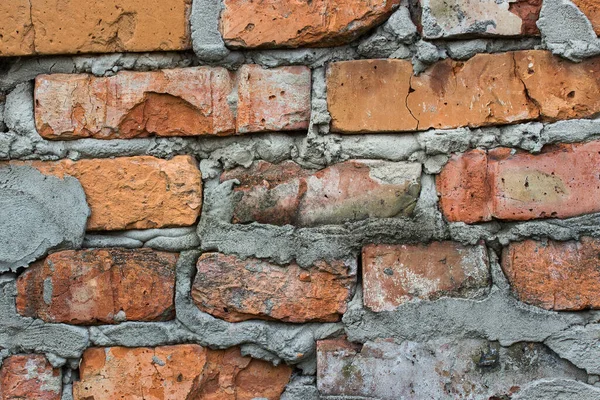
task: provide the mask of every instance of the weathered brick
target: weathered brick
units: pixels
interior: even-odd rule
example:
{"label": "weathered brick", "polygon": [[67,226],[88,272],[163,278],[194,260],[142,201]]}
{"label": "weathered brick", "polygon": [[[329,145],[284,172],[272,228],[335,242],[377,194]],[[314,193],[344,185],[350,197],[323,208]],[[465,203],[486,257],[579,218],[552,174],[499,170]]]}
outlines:
{"label": "weathered brick", "polygon": [[446,241],[427,244],[405,245],[367,245],[362,250],[363,278],[363,299],[365,306],[376,312],[393,310],[400,305],[414,299],[433,300],[442,297],[471,297],[485,293],[490,283],[488,260],[485,246],[464,246],[457,243]]}
{"label": "weathered brick", "polygon": [[17,311],[24,316],[38,318],[48,322],[75,324],[112,324],[125,321],[163,321],[173,319],[175,315],[174,301],[175,269],[177,255],[148,249],[139,249],[131,250],[115,248],[114,249],[68,250],[54,253],[29,267],[17,280]]}
{"label": "weathered brick", "polygon": [[581,310],[591,308],[596,309],[600,308],[600,273],[597,268],[600,261],[600,240],[583,236],[579,242],[572,241],[566,242],[526,240],[522,242],[513,242],[503,250],[502,259],[502,267],[511,284],[514,292],[521,301],[546,309],[559,310]]}
{"label": "weathered brick", "polygon": [[311,82],[311,73],[309,68],[302,66],[281,67],[274,69],[265,69],[257,65],[244,65],[239,70],[237,80],[238,105],[237,110],[237,131],[241,133],[271,131],[307,130],[310,116]]}
{"label": "weathered brick", "polygon": [[338,224],[370,218],[384,218],[411,214],[416,204],[420,189],[421,164],[411,163],[364,160],[355,160],[336,164],[316,172],[303,170],[296,164],[290,161],[279,164],[272,164],[262,161],[254,163],[249,169],[239,168],[222,173],[221,180],[238,179],[241,185],[235,189],[239,199],[234,207],[233,222],[240,223],[255,221],[268,224],[280,225],[313,226],[327,224]]}
{"label": "weathered brick", "polygon": [[508,347],[502,347],[497,343],[479,339],[448,340],[444,339],[420,343],[407,341],[397,344],[392,339],[365,343],[363,347],[338,339],[317,341],[317,386],[322,396],[362,396],[384,400],[409,399],[499,399],[510,398],[530,382],[540,379],[585,379],[586,374],[567,361],[560,358],[542,344],[521,342]]}
{"label": "weathered brick", "polygon": [[539,35],[539,31],[535,24],[538,18],[541,7],[541,0],[494,1],[462,0],[450,2],[442,0],[419,0],[422,11],[421,19],[424,37],[431,39],[446,37],[469,36],[482,36],[497,35],[501,36],[532,35]]}
{"label": "weathered brick", "polygon": [[31,4],[30,0],[16,0],[12,1],[4,1],[0,2],[0,56],[23,55],[34,53],[34,31],[31,16]]}
{"label": "weathered brick", "polygon": [[600,35],[600,5],[597,0],[571,0],[586,16],[590,21],[597,35]]}
{"label": "weathered brick", "polygon": [[234,88],[229,72],[223,68],[198,67],[148,72],[121,72],[111,77],[96,77],[85,74],[63,74],[41,75],[36,78],[35,97],[35,109],[36,127],[41,136],[48,139],[72,139],[89,137],[104,139],[144,137],[152,135],[163,136],[226,135],[235,133],[235,118],[226,98]]}
{"label": "weathered brick", "polygon": [[514,53],[516,69],[519,76],[527,90],[527,95],[536,103],[542,119],[550,121],[566,119],[594,117],[600,110],[600,99],[597,94],[600,90],[600,56],[585,60],[580,63],[574,63],[552,55],[549,51],[537,51],[523,51]]}
{"label": "weathered brick", "polygon": [[490,220],[494,218],[508,220],[525,220],[550,217],[565,218],[600,211],[600,205],[595,200],[600,194],[600,177],[597,172],[600,161],[600,141],[578,144],[567,144],[548,147],[541,153],[536,155],[504,148],[495,149],[487,153],[482,150],[473,150],[460,155],[454,155],[437,178],[437,187],[441,197],[440,202],[443,213],[449,221],[460,221],[471,223]]}
{"label": "weathered brick", "polygon": [[339,132],[358,133],[396,131],[410,131],[418,129],[418,122],[406,106],[406,102],[410,89],[410,82],[412,75],[412,65],[410,61],[400,60],[363,60],[332,63],[328,68],[327,89],[329,111],[332,117],[332,130]]}
{"label": "weathered brick", "polygon": [[238,348],[223,350],[208,350],[196,344],[147,348],[129,348],[117,347],[88,349],[84,353],[80,368],[81,379],[73,384],[74,400],[110,400],[118,398],[126,398],[131,400],[154,399],[159,400],[182,399],[219,399],[226,400],[259,398],[278,399],[291,375],[291,368],[285,365],[275,367],[268,362],[242,357]]}
{"label": "weathered brick", "polygon": [[600,56],[577,64],[552,56],[550,52],[533,50],[496,54],[479,54],[465,62],[446,59],[437,63],[418,76],[414,76],[411,62],[401,60],[362,60],[333,63],[328,70],[328,105],[332,118],[332,127],[334,131],[346,133],[406,131],[496,125],[539,119],[550,121],[561,119],[593,117],[600,109],[600,101],[596,95],[600,81]]}
{"label": "weathered brick", "polygon": [[60,54],[158,51],[183,50],[190,48],[188,15],[191,4],[191,0],[176,0],[167,2],[138,0],[116,0],[101,2],[88,2],[80,0],[42,0],[30,1],[19,0],[7,2],[0,6],[0,37],[4,38],[0,45],[0,56],[10,56],[40,54]]}
{"label": "weathered brick", "polygon": [[229,46],[237,48],[276,47],[317,47],[338,45],[349,42],[384,21],[398,4],[400,0],[371,0],[359,2],[344,0],[285,1],[267,0],[250,2],[243,0],[225,0],[220,24],[225,43]]}
{"label": "weathered brick", "polygon": [[302,269],[295,263],[283,266],[252,258],[244,260],[235,256],[216,253],[205,253],[198,259],[197,272],[192,291],[192,298],[200,310],[231,322],[235,322],[253,319],[280,320],[287,322],[308,322],[312,321],[329,322],[339,321],[341,316],[345,312],[356,283],[356,260],[324,262],[319,260],[311,269]]}
{"label": "weathered brick", "polygon": [[78,179],[83,187],[91,213],[87,226],[87,230],[114,230],[154,228],[193,225],[199,216],[202,200],[201,175],[195,159],[191,156],[177,156],[170,160],[164,160],[149,156],[138,156],[109,159],[88,159],[73,161],[67,159],[56,162],[31,161],[23,162],[11,162],[17,165],[24,164],[33,166],[43,173],[58,176],[70,175]]}
{"label": "weathered brick", "polygon": [[121,72],[111,77],[96,77],[85,74],[63,74],[41,75],[36,78],[35,99],[35,111],[36,127],[41,136],[48,139],[65,140],[91,137],[99,139],[125,139],[152,136],[225,136],[240,133],[270,131],[307,130],[310,114],[311,73],[309,67],[295,66],[266,69],[256,65],[244,65],[235,76],[221,67],[199,67],[146,72]]}
{"label": "weathered brick", "polygon": [[48,400],[60,400],[62,392],[62,378],[60,369],[54,369],[43,355],[30,354],[32,355],[17,355],[6,358],[2,363],[0,370],[0,400],[14,400],[25,399]]}

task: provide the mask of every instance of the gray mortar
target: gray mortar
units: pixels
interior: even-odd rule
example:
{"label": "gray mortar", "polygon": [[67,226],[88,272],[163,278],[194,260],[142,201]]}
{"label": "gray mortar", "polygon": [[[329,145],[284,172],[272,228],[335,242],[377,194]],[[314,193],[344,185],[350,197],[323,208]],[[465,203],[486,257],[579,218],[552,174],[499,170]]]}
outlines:
{"label": "gray mortar", "polygon": [[[177,264],[176,305],[177,318],[183,325],[197,336],[197,342],[201,345],[220,349],[242,345],[242,351],[259,357],[267,351],[269,361],[275,361],[274,356],[289,364],[296,364],[307,373],[312,374],[316,369],[316,351],[315,346],[316,340],[324,339],[341,333],[344,329],[340,323],[326,323],[292,324],[276,322],[258,321],[247,321],[235,323],[229,323],[202,312],[195,306],[191,298],[191,290],[192,280],[195,273],[195,263],[200,254],[198,251],[182,252]],[[256,352],[257,348],[261,348],[264,352]]]}
{"label": "gray mortar", "polygon": [[66,384],[64,385],[63,386],[63,390],[61,400],[73,400],[73,393],[72,384]]}
{"label": "gray mortar", "polygon": [[80,358],[83,352],[89,343],[88,329],[62,324],[45,323],[41,320],[20,316],[16,311],[15,299],[17,292],[14,277],[6,274],[0,276],[0,347],[7,350],[12,354],[27,352],[50,353],[63,358]]}
{"label": "gray mortar", "polygon": [[328,260],[339,259],[358,254],[365,243],[394,243],[400,241],[413,242],[425,242],[444,238],[448,235],[441,216],[436,207],[437,198],[433,176],[424,175],[421,181],[422,189],[415,211],[415,218],[399,218],[373,219],[336,226],[326,226],[314,228],[296,228],[292,226],[277,226],[254,223],[248,224],[231,224],[232,202],[231,190],[234,182],[227,181],[220,184],[216,181],[206,181],[204,211],[198,226],[198,234],[202,239],[202,249],[206,251],[215,251],[247,257],[267,258],[277,263],[285,264],[294,260],[301,266],[307,267],[322,259]]}
{"label": "gray mortar", "polygon": [[409,57],[411,51],[407,45],[413,44],[416,40],[418,36],[417,30],[411,18],[408,8],[402,7],[395,11],[385,23],[377,28],[374,33],[359,40],[357,50],[359,55],[366,58],[386,58],[395,53],[399,54],[403,52]]}
{"label": "gray mortar", "polygon": [[143,230],[136,230],[117,232],[107,232],[103,234],[89,234],[84,237],[83,247],[90,248],[122,247],[127,248],[132,248],[149,247],[157,250],[170,251],[179,251],[195,249],[199,247],[200,241],[196,233],[196,227],[185,227],[183,228],[151,229]]}
{"label": "gray mortar", "polygon": [[561,357],[568,360],[578,367],[586,370],[589,374],[600,375],[600,350],[599,346],[600,330],[600,325],[596,324],[589,324],[585,326],[576,326],[564,331],[556,333],[546,339],[545,344],[548,346]]}
{"label": "gray mortar", "polygon": [[348,310],[342,318],[349,340],[363,343],[380,338],[393,338],[398,340],[427,341],[442,337],[460,337],[483,338],[492,341],[497,341],[503,346],[509,346],[518,342],[543,342],[551,336],[574,326],[596,321],[600,316],[600,312],[560,312],[548,311],[519,302],[512,296],[509,285],[501,270],[494,252],[489,252],[493,283],[491,293],[484,299],[443,298],[435,301],[414,301],[402,304],[393,311],[375,313],[363,306],[362,289],[358,288],[354,299],[350,302]]}
{"label": "gray mortar", "polygon": [[106,346],[143,347],[169,345],[184,343],[191,343],[199,341],[199,336],[194,334],[177,321],[172,321],[168,322],[126,322],[116,325],[106,325],[89,327],[90,343],[95,346]]}
{"label": "gray mortar", "polygon": [[282,395],[281,394],[280,400],[319,400],[320,396],[316,384],[316,379],[314,376],[294,375],[291,379]]}
{"label": "gray mortar", "polygon": [[490,54],[503,52],[523,50],[531,50],[540,48],[542,43],[540,38],[534,37],[528,37],[521,39],[487,39],[483,38],[479,39],[469,40],[435,41],[433,42],[440,48],[445,49],[450,58],[458,60],[465,60],[471,58],[477,54],[486,53]]}
{"label": "gray mortar", "polygon": [[222,5],[220,0],[193,0],[191,13],[190,17],[192,45],[194,51],[200,60],[211,62],[219,61],[227,57],[230,52],[226,47],[219,30],[219,22]]}
{"label": "gray mortar", "polygon": [[596,35],[590,22],[586,16],[570,0],[545,0],[542,4],[542,6],[537,24],[542,36],[543,44],[554,54],[559,55],[574,61],[577,61],[600,54],[600,41]]}
{"label": "gray mortar", "polygon": [[546,400],[550,399],[557,400],[600,400],[600,389],[575,380],[559,379],[546,379],[536,381],[522,387],[518,393],[513,396],[513,400]]}
{"label": "gray mortar", "polygon": [[32,262],[45,255],[51,250],[67,248],[78,248],[82,243],[88,217],[90,213],[82,186],[77,179],[71,177],[59,178],[41,174],[37,169],[27,166],[5,166],[0,167],[0,239],[0,272],[15,270],[20,267],[26,267]]}

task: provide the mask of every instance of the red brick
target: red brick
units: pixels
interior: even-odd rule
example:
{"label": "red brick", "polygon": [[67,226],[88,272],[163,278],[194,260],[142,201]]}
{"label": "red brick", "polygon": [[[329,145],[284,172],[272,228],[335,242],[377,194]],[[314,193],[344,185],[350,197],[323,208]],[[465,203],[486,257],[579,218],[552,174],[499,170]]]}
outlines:
{"label": "red brick", "polygon": [[[190,37],[188,17],[191,4],[191,0],[174,0],[169,2],[137,0],[115,0],[104,2],[91,2],[80,0],[39,0],[31,1],[18,0],[4,2],[0,7],[0,37],[4,37],[0,45],[0,56],[13,56],[39,54],[74,54],[83,53],[130,52],[184,50],[190,48]],[[67,21],[63,16],[69,16]]]}
{"label": "red brick", "polygon": [[75,324],[112,324],[124,321],[163,321],[173,319],[175,315],[174,301],[175,269],[178,255],[146,249],[131,250],[114,248],[116,249],[67,250],[51,254],[47,258],[32,265],[17,279],[17,311],[22,315],[41,319],[47,322]]}
{"label": "red brick", "polygon": [[278,399],[291,375],[291,368],[285,365],[276,367],[264,361],[242,357],[238,348],[223,350],[209,350],[197,345],[191,344],[150,348],[129,348],[117,347],[88,349],[84,353],[80,368],[81,379],[73,385],[74,400],[110,400],[118,398],[126,398],[130,400],[154,399],[159,400],[185,399],[226,400],[261,398]]}
{"label": "red brick", "polygon": [[25,162],[10,162],[16,165],[31,165],[43,173],[57,176],[70,175],[78,179],[83,187],[91,213],[87,226],[88,230],[98,231],[109,230],[142,229],[193,225],[199,216],[202,202],[202,188],[201,175],[194,156],[175,156],[170,161],[148,156],[138,156],[109,159],[88,159],[73,161],[66,159],[56,162],[29,161]]}
{"label": "red brick", "polygon": [[461,221],[469,223],[490,220],[494,218],[508,220],[526,220],[551,217],[564,218],[600,211],[600,206],[595,199],[600,195],[600,177],[597,172],[600,164],[600,141],[577,144],[546,147],[542,153],[534,155],[526,152],[513,152],[509,149],[501,148],[490,151],[487,155],[483,150],[473,150],[461,155],[454,155],[438,177],[437,182],[438,191],[441,196],[440,204],[445,217],[450,221]]}
{"label": "red brick", "polygon": [[434,242],[429,244],[405,245],[369,245],[363,248],[362,254],[363,274],[363,299],[365,306],[376,312],[393,310],[400,305],[415,299],[434,300],[443,297],[471,297],[482,293],[490,285],[490,278],[487,254],[485,246],[465,246],[452,242]]}
{"label": "red brick", "polygon": [[226,98],[232,91],[233,85],[229,72],[223,68],[198,67],[148,72],[121,72],[111,77],[95,77],[85,74],[63,74],[41,75],[36,78],[35,97],[36,105],[35,109],[36,127],[41,136],[48,139],[72,139],[89,137],[104,139],[145,137],[153,135],[162,136],[227,135],[235,132],[235,118]]}
{"label": "red brick", "polygon": [[600,111],[600,101],[596,95],[600,87],[600,56],[577,64],[556,57],[547,51],[532,50],[494,54],[479,54],[464,62],[447,59],[436,63],[418,76],[414,76],[411,62],[399,60],[362,60],[333,63],[328,70],[328,105],[332,118],[332,129],[337,132],[348,133],[386,132],[454,128],[465,126],[474,127],[506,124],[538,119],[552,121],[560,119],[592,117]]}
{"label": "red brick", "polygon": [[517,297],[522,301],[548,310],[567,310],[600,309],[600,274],[598,267],[600,260],[600,239],[584,237],[578,242],[573,241],[565,242],[548,241],[544,242],[529,240],[512,243],[502,251],[502,266]]}
{"label": "red brick", "polygon": [[32,354],[33,355],[17,355],[8,357],[4,360],[0,369],[0,400],[16,400],[25,399],[48,400],[60,400],[62,392],[62,377],[59,369],[54,369],[44,356]]}
{"label": "red brick", "polygon": [[320,261],[309,269],[302,269],[295,263],[283,266],[252,258],[243,260],[235,256],[216,253],[205,253],[198,259],[196,276],[192,291],[192,298],[199,309],[230,322],[235,322],[253,319],[278,320],[297,323],[314,321],[325,322],[339,322],[341,315],[345,312],[356,283],[356,264],[355,260],[326,262]]}
{"label": "red brick", "polygon": [[400,215],[410,215],[414,209],[419,194],[421,169],[420,164],[410,163],[364,160],[355,160],[336,164],[316,172],[302,170],[299,166],[290,161],[279,164],[270,164],[262,161],[254,163],[249,169],[239,168],[226,172],[221,176],[221,180],[238,179],[241,185],[234,190],[241,194],[241,199],[235,204],[233,222],[240,223],[255,221],[263,223],[279,225],[313,226],[327,224],[337,224],[369,218],[385,218]]}
{"label": "red brick", "polygon": [[265,69],[257,65],[244,65],[239,70],[237,80],[238,103],[237,110],[237,132],[242,133],[268,131],[274,131],[307,130],[310,118],[311,80],[311,73],[309,68],[302,66],[293,66],[270,69]]}
{"label": "red brick", "polygon": [[35,99],[36,130],[46,139],[67,140],[91,137],[98,139],[125,139],[152,136],[226,136],[236,134],[269,131],[307,130],[310,117],[311,73],[309,67],[295,66],[266,69],[256,65],[244,65],[235,75],[220,67],[201,67],[145,72],[121,72],[111,77],[95,77],[84,74],[63,74],[41,75],[36,78]]}
{"label": "red brick", "polygon": [[228,46],[240,48],[272,47],[316,47],[337,45],[349,42],[384,21],[398,4],[400,0],[372,0],[361,2],[341,0],[287,1],[268,0],[249,2],[242,0],[225,0],[220,26],[225,41]]}

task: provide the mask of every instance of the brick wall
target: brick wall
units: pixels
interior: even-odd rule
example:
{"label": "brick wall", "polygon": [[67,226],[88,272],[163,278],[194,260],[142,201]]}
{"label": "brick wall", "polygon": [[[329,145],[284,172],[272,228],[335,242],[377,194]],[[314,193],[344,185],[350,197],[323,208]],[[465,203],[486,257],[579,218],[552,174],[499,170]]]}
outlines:
{"label": "brick wall", "polygon": [[275,0],[113,0],[98,2],[75,0],[13,0],[0,3],[0,400],[32,399],[75,400],[382,399],[600,399],[600,38],[600,3],[580,0],[421,0],[417,1]]}

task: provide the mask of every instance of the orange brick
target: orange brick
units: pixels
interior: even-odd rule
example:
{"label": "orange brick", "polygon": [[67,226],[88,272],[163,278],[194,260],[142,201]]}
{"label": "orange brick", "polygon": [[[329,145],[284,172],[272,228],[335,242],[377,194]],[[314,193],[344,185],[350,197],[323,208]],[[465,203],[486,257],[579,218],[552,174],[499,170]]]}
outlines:
{"label": "orange brick", "polygon": [[4,37],[0,45],[0,56],[11,56],[41,54],[63,54],[154,51],[183,50],[190,48],[190,36],[188,18],[191,5],[191,0],[175,0],[166,2],[154,0],[114,0],[99,2],[91,2],[79,0],[16,0],[0,5],[0,35]]}
{"label": "orange brick", "polygon": [[361,2],[345,0],[284,1],[268,0],[250,2],[243,0],[225,0],[220,24],[225,43],[230,46],[240,48],[273,47],[310,47],[333,46],[349,42],[384,21],[398,4],[400,0],[372,0]]}
{"label": "orange brick", "polygon": [[170,160],[164,160],[149,156],[138,156],[109,159],[88,159],[73,161],[67,159],[56,162],[30,161],[10,163],[20,165],[24,164],[33,166],[43,173],[57,176],[70,175],[78,179],[83,187],[91,213],[86,229],[95,231],[110,230],[141,229],[194,225],[199,215],[202,202],[202,190],[201,175],[194,156],[177,156]]}
{"label": "orange brick", "polygon": [[239,348],[224,350],[209,350],[197,345],[188,344],[151,348],[126,348],[122,347],[92,348],[85,351],[80,367],[81,379],[73,384],[74,400],[110,400],[118,398],[126,398],[132,400],[153,399],[160,400],[183,399],[214,399],[227,400],[261,398],[275,400],[279,398],[291,376],[291,368],[284,364],[275,367],[270,363],[241,356]]}

